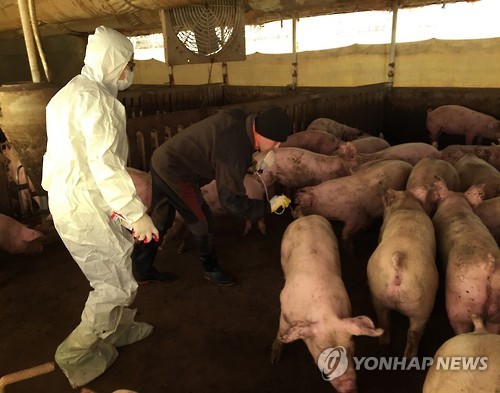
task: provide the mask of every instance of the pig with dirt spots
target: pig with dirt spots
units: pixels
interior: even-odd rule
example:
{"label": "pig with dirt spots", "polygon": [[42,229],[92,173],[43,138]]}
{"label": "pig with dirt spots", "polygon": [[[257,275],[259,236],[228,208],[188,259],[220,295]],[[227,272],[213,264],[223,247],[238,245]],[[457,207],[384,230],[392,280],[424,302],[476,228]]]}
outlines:
{"label": "pig with dirt spots", "polygon": [[489,199],[500,195],[500,172],[484,160],[472,154],[466,154],[454,164],[455,167],[460,177],[461,187],[461,191],[465,191],[473,185],[484,184],[483,199]]}
{"label": "pig with dirt spots", "polygon": [[356,128],[350,127],[344,124],[335,121],[335,120],[327,118],[317,118],[310,123],[306,130],[308,131],[313,130],[326,132],[337,137],[339,139],[343,141],[350,141],[357,138],[363,134],[363,132]]}
{"label": "pig with dirt spots", "polygon": [[[319,184],[327,180],[333,179],[349,175],[352,168],[358,165],[354,150],[350,149],[344,155],[334,156],[329,156],[312,152],[304,149],[291,147],[281,148],[275,149],[275,159],[273,164],[267,167],[262,171],[261,178],[267,186],[277,183],[290,188],[294,189],[307,186]],[[257,160],[257,167],[261,166],[260,165],[261,156]]]}
{"label": "pig with dirt spots", "polygon": [[472,145],[476,137],[479,144],[481,144],[483,138],[497,141],[500,136],[500,121],[492,116],[458,105],[446,105],[435,108],[434,110],[429,109],[427,113],[426,125],[432,144],[437,144],[439,136],[443,132],[448,134],[465,135],[465,144]]}
{"label": "pig with dirt spots", "polygon": [[[473,315],[472,320],[474,327],[474,332],[458,335],[448,340],[437,350],[431,367],[428,371],[423,387],[423,393],[457,393],[498,392],[500,385],[500,336],[487,332],[480,317]],[[454,357],[460,357],[460,369],[445,369],[439,366],[439,361],[445,361]],[[462,361],[466,361],[471,365],[464,367]]]}
{"label": "pig with dirt spots", "polygon": [[389,188],[384,197],[384,218],[380,233],[380,239],[379,244],[369,259],[367,269],[368,280],[373,304],[377,314],[377,320],[384,333],[380,338],[380,342],[384,345],[388,345],[390,341],[390,310],[395,310],[409,318],[409,326],[407,334],[407,340],[404,356],[408,358],[417,356],[420,341],[433,308],[438,285],[438,273],[435,261],[435,236],[432,221],[423,209],[421,203],[410,191],[396,191]]}
{"label": "pig with dirt spots", "polygon": [[440,252],[441,260],[445,267],[445,285],[446,307],[449,321],[456,334],[471,332],[473,325],[471,317],[473,314],[482,316],[486,324],[487,330],[492,333],[500,334],[500,250],[492,235],[472,209],[481,202],[483,192],[481,184],[470,187],[465,193],[450,192],[442,179],[437,178],[435,182],[435,194],[438,201],[438,208],[433,217],[433,222],[436,234],[437,245]]}
{"label": "pig with dirt spots", "polygon": [[367,162],[382,159],[398,159],[406,161],[413,165],[414,165],[423,158],[440,158],[440,152],[433,146],[426,143],[415,142],[413,143],[406,143],[395,145],[374,153],[366,154],[359,153],[357,155],[362,162]]}
{"label": "pig with dirt spots", "polygon": [[356,392],[356,378],[353,362],[354,346],[353,335],[379,336],[384,332],[380,329],[376,329],[371,319],[366,316],[352,317],[350,300],[342,280],[341,267],[337,240],[329,221],[320,216],[314,215],[296,219],[288,226],[283,236],[281,246],[281,262],[285,278],[285,284],[280,296],[281,309],[278,333],[272,347],[272,362],[279,360],[283,343],[289,343],[301,339],[305,342],[315,362],[322,368],[320,355],[323,351],[341,346],[345,349],[343,357],[345,373],[331,380],[331,384],[339,393]]}
{"label": "pig with dirt spots", "polygon": [[44,237],[43,233],[37,230],[31,229],[27,226],[12,218],[3,214],[0,214],[0,250],[4,250],[12,254],[31,254],[43,252],[43,245]]}
{"label": "pig with dirt spots", "polygon": [[459,192],[461,189],[460,178],[454,166],[448,162],[440,159],[432,158],[423,158],[415,165],[411,172],[407,182],[406,189],[414,194],[418,200],[423,201],[424,210],[431,216],[435,212],[436,202],[431,191],[434,186],[435,176],[438,176],[444,180],[448,189]]}
{"label": "pig with dirt spots", "polygon": [[347,248],[352,248],[352,239],[354,235],[368,227],[374,219],[382,216],[384,209],[382,197],[388,188],[399,190],[404,190],[413,165],[401,160],[382,160],[361,165],[358,170],[349,176],[327,181],[315,186],[306,187],[298,190],[293,201],[297,204],[293,214],[297,216],[315,214],[321,215],[330,220],[343,221],[342,239]]}
{"label": "pig with dirt spots", "polygon": [[333,135],[326,132],[313,130],[308,130],[295,133],[289,136],[286,141],[281,143],[280,147],[295,147],[300,148],[321,154],[332,155],[338,148],[341,141]]}
{"label": "pig with dirt spots", "polygon": [[475,145],[449,145],[441,150],[441,159],[445,160],[452,163],[456,162],[466,154],[471,154],[475,155],[480,158],[488,161],[489,151],[491,148],[491,146]]}

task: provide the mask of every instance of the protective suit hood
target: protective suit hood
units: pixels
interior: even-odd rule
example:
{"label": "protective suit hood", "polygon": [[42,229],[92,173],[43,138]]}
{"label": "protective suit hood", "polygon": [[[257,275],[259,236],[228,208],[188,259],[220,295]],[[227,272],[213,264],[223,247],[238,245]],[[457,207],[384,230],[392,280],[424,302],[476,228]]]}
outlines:
{"label": "protective suit hood", "polygon": [[88,78],[104,85],[113,96],[117,97],[118,87],[118,79],[125,66],[130,60],[134,51],[133,45],[128,38],[114,30],[103,26],[96,28],[95,33],[89,36],[84,63],[81,74]]}

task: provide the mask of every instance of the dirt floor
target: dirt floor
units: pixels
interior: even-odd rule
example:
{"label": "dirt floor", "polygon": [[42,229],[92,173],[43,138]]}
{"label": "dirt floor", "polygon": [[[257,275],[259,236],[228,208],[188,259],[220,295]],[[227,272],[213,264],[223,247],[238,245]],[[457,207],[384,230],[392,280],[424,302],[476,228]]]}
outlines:
{"label": "dirt floor", "polygon": [[[177,256],[177,242],[172,241],[160,252],[156,265],[159,269],[175,272],[179,277],[174,283],[141,285],[134,305],[138,308],[137,320],[146,321],[155,326],[154,333],[144,341],[119,349],[119,357],[106,373],[85,387],[99,393],[110,393],[115,390],[125,388],[144,393],[174,392],[179,393],[237,392],[241,393],[272,392],[333,392],[331,385],[323,380],[304,343],[300,341],[285,346],[281,361],[275,365],[270,363],[270,349],[278,328],[279,296],[284,282],[280,264],[280,244],[283,231],[292,219],[288,210],[284,215],[268,217],[268,234],[263,236],[255,227],[247,237],[242,237],[243,221],[227,216],[218,218],[217,245],[220,262],[239,280],[236,286],[220,288],[202,278],[200,264],[193,249]],[[0,252],[0,376],[51,361],[56,347],[78,324],[83,306],[90,288],[85,278],[59,241],[46,247],[42,254],[31,256],[14,256]],[[352,302],[353,315],[368,315],[376,321],[366,282],[366,263],[377,242],[378,224],[358,237],[354,254],[348,254],[341,248],[343,277]],[[373,371],[359,370],[357,374],[359,393],[421,392],[426,371]],[[433,314],[421,343],[419,357],[431,356],[444,341],[452,336],[444,307],[442,288],[438,294]],[[355,337],[356,356],[402,356],[405,344],[407,323],[406,318],[393,314],[393,340],[388,350],[381,350],[375,338]],[[81,391],[72,389],[57,366],[55,372],[7,386],[5,393],[58,393]],[[334,224],[337,235],[341,226]]]}

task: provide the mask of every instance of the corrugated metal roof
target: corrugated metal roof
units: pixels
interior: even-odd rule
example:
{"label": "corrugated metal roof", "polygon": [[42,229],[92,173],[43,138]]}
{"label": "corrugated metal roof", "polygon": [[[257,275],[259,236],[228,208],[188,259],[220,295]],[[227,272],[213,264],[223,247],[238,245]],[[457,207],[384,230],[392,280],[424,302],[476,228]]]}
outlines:
{"label": "corrugated metal roof", "polygon": [[[200,4],[200,0],[110,0],[106,1],[96,0],[37,0],[35,3],[41,36],[71,33],[84,33],[93,32],[98,25],[106,25],[129,35],[143,34],[162,31],[159,14],[159,9],[168,9],[191,4]],[[297,17],[375,10],[390,10],[393,6],[393,0],[245,0],[245,24],[261,24],[266,22]],[[0,0],[0,38],[8,38],[22,35],[22,31],[17,0]],[[432,4],[456,3],[462,1],[478,1],[476,0],[398,0],[399,8],[414,7]]]}

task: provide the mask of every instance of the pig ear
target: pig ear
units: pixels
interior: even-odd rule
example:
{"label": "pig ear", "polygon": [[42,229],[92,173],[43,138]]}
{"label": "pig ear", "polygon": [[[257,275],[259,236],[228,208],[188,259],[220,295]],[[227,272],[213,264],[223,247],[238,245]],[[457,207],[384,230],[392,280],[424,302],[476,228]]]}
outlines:
{"label": "pig ear", "polygon": [[484,196],[484,189],[485,185],[483,182],[482,184],[474,185],[469,188],[464,194],[465,197],[471,206],[474,208],[480,204],[483,200]]}
{"label": "pig ear", "polygon": [[345,142],[345,144],[343,146],[343,152],[345,156],[346,159],[351,160],[355,157],[356,153],[356,147],[350,142]]}
{"label": "pig ear", "polygon": [[294,199],[294,203],[300,205],[298,206],[307,207],[311,207],[313,202],[313,200],[312,196],[304,191],[304,189],[299,189],[295,195]]}
{"label": "pig ear", "polygon": [[362,335],[374,337],[379,336],[383,334],[384,330],[379,328],[375,328],[373,321],[369,317],[365,316],[359,316],[357,317],[349,318],[345,318],[341,319],[340,330],[353,335],[358,336]]}
{"label": "pig ear", "polygon": [[285,343],[290,343],[299,339],[303,340],[308,338],[312,336],[313,332],[313,323],[306,321],[297,321],[290,324],[288,329],[279,336],[279,340]]}
{"label": "pig ear", "polygon": [[422,206],[424,205],[427,199],[427,197],[429,193],[429,188],[424,186],[420,186],[416,188],[408,191],[419,201]]}
{"label": "pig ear", "polygon": [[436,175],[434,177],[434,199],[437,200],[446,197],[449,191],[447,188],[446,184],[442,178]]}
{"label": "pig ear", "polygon": [[336,152],[337,153],[341,154],[345,154],[346,148],[346,142],[340,141],[342,142],[339,142]]}

